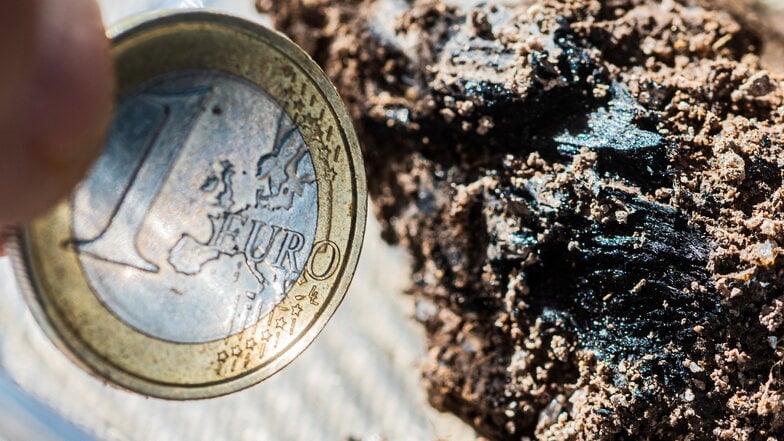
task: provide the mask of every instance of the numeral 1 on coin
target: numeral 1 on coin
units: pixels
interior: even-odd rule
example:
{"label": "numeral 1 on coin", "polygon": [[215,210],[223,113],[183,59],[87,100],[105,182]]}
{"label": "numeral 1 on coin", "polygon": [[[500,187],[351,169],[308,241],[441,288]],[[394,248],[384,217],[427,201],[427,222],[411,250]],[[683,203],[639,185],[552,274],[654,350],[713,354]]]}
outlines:
{"label": "numeral 1 on coin", "polygon": [[144,271],[155,272],[159,270],[158,265],[143,256],[137,246],[137,236],[149,211],[199,116],[203,102],[211,90],[209,87],[198,87],[185,90],[174,91],[166,93],[152,93],[142,94],[138,98],[141,102],[158,108],[162,116],[152,135],[139,138],[150,140],[144,151],[128,186],[119,194],[108,223],[97,237],[87,240],[76,240],[78,249],[100,259],[137,268]]}

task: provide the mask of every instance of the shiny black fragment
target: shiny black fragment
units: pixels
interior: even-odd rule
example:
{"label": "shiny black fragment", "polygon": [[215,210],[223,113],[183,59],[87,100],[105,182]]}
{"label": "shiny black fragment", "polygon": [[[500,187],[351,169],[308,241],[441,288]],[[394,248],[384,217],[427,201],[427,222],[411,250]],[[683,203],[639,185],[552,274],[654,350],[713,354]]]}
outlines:
{"label": "shiny black fragment", "polygon": [[601,106],[589,114],[570,118],[563,132],[554,137],[558,150],[566,155],[574,154],[582,148],[587,148],[595,151],[599,154],[598,171],[603,174],[623,179],[640,186],[645,190],[650,191],[670,183],[671,177],[667,170],[667,145],[665,139],[654,130],[655,122],[623,86],[615,85],[611,88],[612,98],[605,106]]}
{"label": "shiny black fragment", "polygon": [[526,273],[532,296],[530,302],[541,317],[560,317],[559,323],[571,323],[582,347],[593,349],[599,358],[616,366],[622,361],[640,362],[665,384],[674,387],[682,385],[687,374],[682,361],[689,356],[697,337],[693,327],[706,325],[718,313],[719,297],[713,288],[706,266],[710,247],[705,234],[689,226],[685,216],[668,206],[650,202],[622,191],[605,188],[600,196],[625,205],[630,213],[623,223],[616,220],[601,223],[592,221],[577,213],[567,211],[560,213],[553,223],[554,232],[549,240],[536,246],[540,261]]}

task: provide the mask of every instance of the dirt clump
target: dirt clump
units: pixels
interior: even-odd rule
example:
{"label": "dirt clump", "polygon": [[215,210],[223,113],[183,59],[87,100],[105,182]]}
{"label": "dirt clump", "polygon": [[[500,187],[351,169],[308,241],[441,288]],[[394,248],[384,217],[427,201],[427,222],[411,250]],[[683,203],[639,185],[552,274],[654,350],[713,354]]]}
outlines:
{"label": "dirt clump", "polygon": [[387,240],[407,247],[413,257],[417,317],[428,330],[430,353],[423,372],[433,404],[466,420],[492,439],[604,440],[617,439],[777,439],[784,436],[784,260],[784,76],[764,69],[759,58],[764,45],[751,20],[715,1],[653,0],[489,2],[418,0],[272,1],[277,24],[315,57],[334,81],[350,109],[362,141],[373,200]]}

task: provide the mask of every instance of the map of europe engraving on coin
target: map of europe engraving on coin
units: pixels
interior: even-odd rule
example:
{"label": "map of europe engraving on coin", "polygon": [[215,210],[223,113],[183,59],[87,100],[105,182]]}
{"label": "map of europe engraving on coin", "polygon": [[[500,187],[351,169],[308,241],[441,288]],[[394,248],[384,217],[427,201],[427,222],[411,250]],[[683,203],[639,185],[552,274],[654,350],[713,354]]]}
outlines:
{"label": "map of europe engraving on coin", "polygon": [[312,250],[318,215],[318,190],[311,156],[300,132],[286,113],[263,89],[241,78],[218,71],[200,70],[178,72],[148,81],[119,102],[105,151],[73,197],[73,241],[83,273],[102,303],[121,320],[149,336],[178,343],[199,343],[221,339],[250,327],[277,306],[300,275]]}

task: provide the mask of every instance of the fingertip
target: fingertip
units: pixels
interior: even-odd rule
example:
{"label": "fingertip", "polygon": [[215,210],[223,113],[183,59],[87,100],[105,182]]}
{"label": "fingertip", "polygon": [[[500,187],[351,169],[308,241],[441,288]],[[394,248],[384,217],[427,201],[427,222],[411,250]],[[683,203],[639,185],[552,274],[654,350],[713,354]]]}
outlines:
{"label": "fingertip", "polygon": [[[0,210],[0,226],[27,221],[40,214],[67,194],[82,177],[100,150],[111,115],[113,88],[113,77],[109,43],[102,24],[99,10],[93,0],[37,0],[34,21],[30,75],[25,76],[17,86],[17,98],[8,112],[0,113]],[[16,44],[8,41],[0,41],[0,45]]]}
{"label": "fingertip", "polygon": [[81,163],[94,157],[101,144],[95,140],[103,134],[111,114],[113,79],[109,40],[106,36],[98,7],[93,0],[46,0],[40,2],[38,58],[35,71],[33,111],[40,120],[48,121],[46,128],[39,133],[37,146],[43,159],[55,163],[74,164],[75,160]]}

